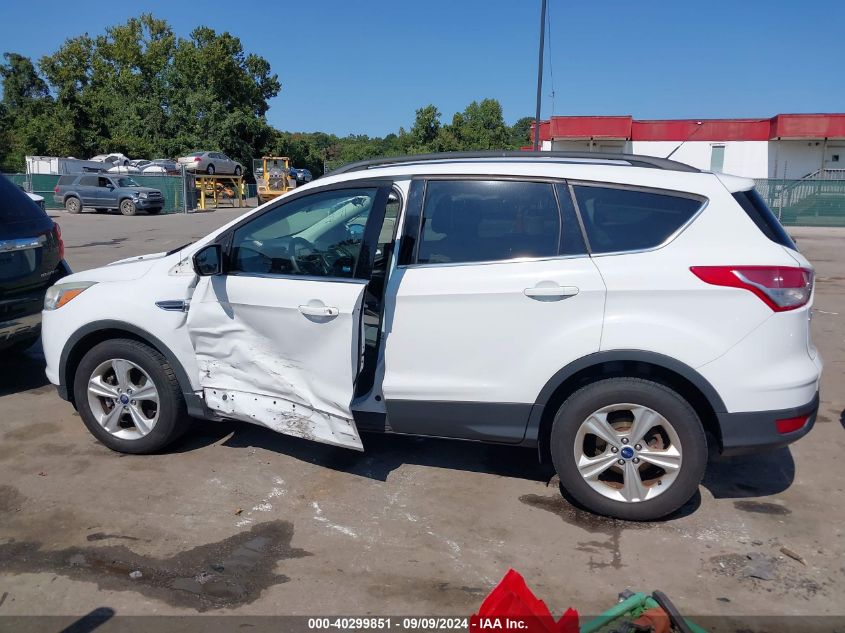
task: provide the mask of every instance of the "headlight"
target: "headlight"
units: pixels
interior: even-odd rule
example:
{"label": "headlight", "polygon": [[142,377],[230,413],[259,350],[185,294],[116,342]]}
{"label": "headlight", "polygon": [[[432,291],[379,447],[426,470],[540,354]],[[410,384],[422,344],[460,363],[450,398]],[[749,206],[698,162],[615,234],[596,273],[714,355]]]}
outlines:
{"label": "headlight", "polygon": [[139,198],[144,199],[146,199],[148,196],[149,195],[145,192],[141,192],[139,195]]}
{"label": "headlight", "polygon": [[54,310],[59,308],[66,304],[97,282],[74,282],[76,283],[58,284],[50,287],[45,294],[44,303],[44,310]]}

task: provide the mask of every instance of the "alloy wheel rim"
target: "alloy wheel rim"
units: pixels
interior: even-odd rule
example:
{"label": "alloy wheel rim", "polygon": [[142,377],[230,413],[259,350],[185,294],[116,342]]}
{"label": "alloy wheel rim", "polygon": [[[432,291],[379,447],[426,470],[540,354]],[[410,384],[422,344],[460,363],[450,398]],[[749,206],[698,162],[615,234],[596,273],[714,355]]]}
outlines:
{"label": "alloy wheel rim", "polygon": [[159,419],[160,401],[157,388],[147,372],[131,361],[124,359],[111,359],[101,363],[91,374],[88,384],[88,403],[97,423],[110,434],[120,439],[131,440],[139,439],[150,433]]}
{"label": "alloy wheel rim", "polygon": [[682,466],[682,446],[676,430],[666,418],[652,408],[632,403],[617,403],[600,408],[583,421],[576,434],[574,444],[575,465],[583,479],[594,491],[611,500],[627,503],[637,503],[650,500],[666,492],[675,482]]}

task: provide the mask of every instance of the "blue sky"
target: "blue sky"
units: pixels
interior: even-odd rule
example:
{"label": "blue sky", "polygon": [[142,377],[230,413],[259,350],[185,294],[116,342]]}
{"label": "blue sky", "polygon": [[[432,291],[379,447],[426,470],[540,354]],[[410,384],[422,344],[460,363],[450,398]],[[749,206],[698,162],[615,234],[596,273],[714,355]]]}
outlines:
{"label": "blue sky", "polygon": [[[66,38],[85,32],[93,35],[145,10],[167,20],[180,36],[201,24],[240,36],[246,50],[267,57],[284,86],[268,112],[269,123],[286,130],[382,135],[412,123],[415,109],[432,102],[443,112],[445,121],[473,100],[491,97],[501,101],[507,123],[534,113],[539,0],[417,0],[242,2],[155,0],[141,2],[42,0],[35,4],[0,0],[0,52],[13,51],[36,58],[56,50]],[[783,0],[718,2],[617,2],[549,0],[551,55],[547,54],[543,114],[631,114],[638,118],[766,117],[783,112],[845,112],[842,47],[845,4],[842,0],[820,0],[804,5]],[[552,69],[554,74],[555,99],[550,98]]]}

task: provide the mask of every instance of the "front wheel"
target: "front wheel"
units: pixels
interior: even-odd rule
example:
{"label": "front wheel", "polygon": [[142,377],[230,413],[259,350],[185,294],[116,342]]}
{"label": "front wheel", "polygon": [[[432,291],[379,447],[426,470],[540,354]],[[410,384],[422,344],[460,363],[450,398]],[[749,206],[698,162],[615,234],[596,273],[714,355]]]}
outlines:
{"label": "front wheel", "polygon": [[126,199],[120,202],[120,210],[123,215],[128,216],[132,216],[136,214],[136,205],[130,199]]}
{"label": "front wheel", "polygon": [[677,510],[695,494],[705,471],[707,459],[707,441],[701,422],[689,403],[674,391],[658,383],[638,378],[621,377],[602,380],[583,387],[566,400],[555,417],[550,438],[552,458],[562,486],[577,502],[594,513],[630,520],[656,520]]}
{"label": "front wheel", "polygon": [[98,344],[85,354],[76,371],[73,387],[75,403],[85,425],[96,438],[110,449],[124,453],[143,454],[158,451],[174,441],[188,429],[189,425],[184,398],[172,367],[160,353],[141,342],[129,339],[111,339]]}
{"label": "front wheel", "polygon": [[72,214],[76,214],[80,212],[82,207],[79,199],[75,197],[68,197],[65,201],[64,205],[67,212]]}

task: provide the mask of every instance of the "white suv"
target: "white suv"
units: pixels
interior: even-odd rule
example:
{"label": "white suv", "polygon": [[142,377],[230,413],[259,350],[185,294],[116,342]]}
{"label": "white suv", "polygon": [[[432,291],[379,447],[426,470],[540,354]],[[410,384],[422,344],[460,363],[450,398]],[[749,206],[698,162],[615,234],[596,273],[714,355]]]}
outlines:
{"label": "white suv", "polygon": [[566,492],[594,512],[630,519],[653,519],[675,511],[697,491],[711,449],[725,454],[787,444],[807,434],[816,419],[821,361],[808,335],[814,271],[747,180],[698,170],[667,160],[632,155],[503,153],[447,154],[388,159],[350,165],[264,205],[182,250],[129,259],[62,279],[46,296],[42,336],[49,377],[99,440],[116,451],[143,453],[159,450],[184,432],[188,417],[245,420],[291,435],[363,451],[360,431],[422,435],[537,447],[540,459],[552,461]]}

